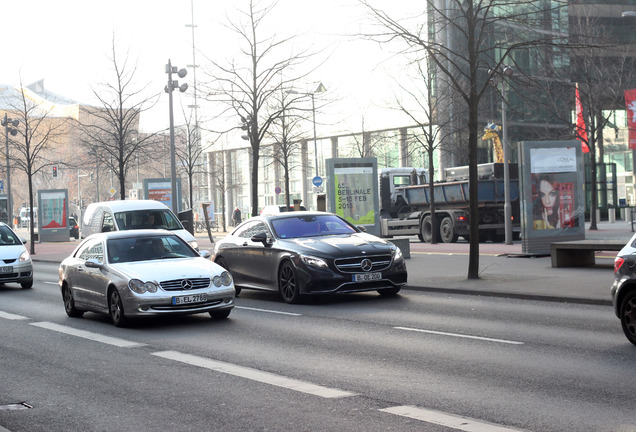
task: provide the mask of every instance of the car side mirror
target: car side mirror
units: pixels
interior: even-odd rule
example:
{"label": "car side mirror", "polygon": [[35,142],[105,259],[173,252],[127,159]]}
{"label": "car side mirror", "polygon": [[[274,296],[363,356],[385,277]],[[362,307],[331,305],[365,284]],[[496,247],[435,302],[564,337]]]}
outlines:
{"label": "car side mirror", "polygon": [[365,226],[357,225],[359,226],[355,226],[362,232],[367,232],[367,230]]}
{"label": "car side mirror", "polygon": [[103,264],[96,259],[89,259],[85,262],[85,266],[88,268],[102,268],[103,266]]}
{"label": "car side mirror", "polygon": [[207,250],[203,250],[199,251],[199,253],[203,258],[208,259],[211,257],[211,253]]}
{"label": "car side mirror", "polygon": [[260,242],[264,244],[265,245],[266,244],[268,240],[267,235],[266,233],[260,233],[256,234],[251,237],[251,241],[256,242]]}

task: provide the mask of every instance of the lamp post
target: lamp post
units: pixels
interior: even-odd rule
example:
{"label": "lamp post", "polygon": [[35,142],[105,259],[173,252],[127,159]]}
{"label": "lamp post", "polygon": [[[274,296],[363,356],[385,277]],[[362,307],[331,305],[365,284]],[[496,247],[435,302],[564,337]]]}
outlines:
{"label": "lamp post", "polygon": [[171,193],[172,209],[174,214],[178,215],[178,195],[176,185],[176,167],[174,131],[173,108],[173,100],[172,93],[175,88],[178,88],[180,92],[185,92],[189,86],[185,83],[180,86],[179,85],[177,80],[172,81],[172,73],[177,73],[180,78],[184,78],[187,74],[187,70],[183,69],[177,70],[177,66],[172,66],[170,59],[165,68],[168,75],[168,82],[164,89],[169,95],[169,118],[170,140],[171,179]]}
{"label": "lamp post", "polygon": [[13,227],[13,207],[11,191],[10,167],[9,152],[9,132],[12,136],[16,136],[18,131],[15,129],[19,124],[19,120],[9,118],[6,112],[1,123],[5,128],[6,156],[6,172],[7,194],[7,222],[10,227]]}
{"label": "lamp post", "polygon": [[513,68],[505,64],[501,64],[495,69],[490,69],[488,72],[491,77],[489,81],[495,88],[500,81],[502,85],[502,100],[501,104],[502,118],[502,140],[504,163],[504,213],[505,235],[505,245],[512,245],[512,210],[510,192],[509,156],[507,132],[506,99],[506,78],[510,78],[514,73]]}
{"label": "lamp post", "polygon": [[312,107],[313,134],[314,147],[315,161],[315,176],[318,176],[318,164],[317,141],[316,129],[315,110],[315,94],[322,93],[326,91],[326,89],[322,83],[319,83],[315,90],[311,92],[304,93],[293,90],[290,90],[289,93],[294,94],[306,95],[311,97]]}

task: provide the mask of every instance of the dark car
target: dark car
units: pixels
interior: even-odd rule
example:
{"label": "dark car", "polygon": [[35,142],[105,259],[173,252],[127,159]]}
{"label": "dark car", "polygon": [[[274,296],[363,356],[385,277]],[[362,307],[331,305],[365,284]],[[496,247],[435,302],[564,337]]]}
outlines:
{"label": "dark car", "polygon": [[363,231],[335,214],[320,212],[301,211],[254,217],[244,222],[215,244],[214,261],[229,270],[233,276],[238,295],[241,288],[278,291],[286,303],[296,303],[305,295],[375,291],[383,295],[396,295],[407,282],[407,270],[401,250],[391,243]]}
{"label": "dark car", "polygon": [[611,288],[611,294],[615,312],[621,322],[623,330],[628,340],[632,343],[636,345],[636,235],[634,235],[626,245],[617,255],[614,262],[614,272],[615,280]]}
{"label": "dark car", "polygon": [[79,226],[75,218],[75,217],[70,216],[68,219],[70,230],[70,237],[72,237],[76,239],[79,239]]}

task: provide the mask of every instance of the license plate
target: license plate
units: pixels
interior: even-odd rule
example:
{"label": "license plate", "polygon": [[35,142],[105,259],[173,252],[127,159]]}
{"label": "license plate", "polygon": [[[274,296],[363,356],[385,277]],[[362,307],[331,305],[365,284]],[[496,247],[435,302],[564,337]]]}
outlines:
{"label": "license plate", "polygon": [[9,267],[1,267],[0,270],[1,273],[12,273],[13,271],[13,267],[11,266],[7,266]]}
{"label": "license plate", "polygon": [[353,277],[353,281],[356,282],[364,282],[376,280],[380,280],[381,278],[381,273],[379,272],[375,272],[373,273],[354,274]]}
{"label": "license plate", "polygon": [[172,305],[179,305],[197,303],[203,302],[207,301],[207,294],[192,294],[194,295],[180,296],[176,297],[172,297]]}

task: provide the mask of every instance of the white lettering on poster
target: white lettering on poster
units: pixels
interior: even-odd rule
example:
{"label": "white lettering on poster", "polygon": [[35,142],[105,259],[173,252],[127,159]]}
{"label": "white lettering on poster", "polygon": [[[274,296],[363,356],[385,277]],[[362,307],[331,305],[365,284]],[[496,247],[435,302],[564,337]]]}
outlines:
{"label": "white lettering on poster", "polygon": [[576,153],[576,147],[564,147],[562,148],[531,148],[530,151],[531,173],[535,174],[544,173],[573,172],[577,172]]}

